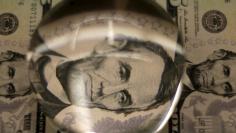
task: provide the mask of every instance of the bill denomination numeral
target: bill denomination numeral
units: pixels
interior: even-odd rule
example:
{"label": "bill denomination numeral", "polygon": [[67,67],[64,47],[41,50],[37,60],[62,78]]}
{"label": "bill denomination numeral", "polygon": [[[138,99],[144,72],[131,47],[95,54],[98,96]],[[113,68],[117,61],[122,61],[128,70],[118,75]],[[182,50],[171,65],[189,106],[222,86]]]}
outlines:
{"label": "bill denomination numeral", "polygon": [[30,112],[29,114],[25,115],[24,118],[24,130],[31,130],[31,118],[32,116]]}

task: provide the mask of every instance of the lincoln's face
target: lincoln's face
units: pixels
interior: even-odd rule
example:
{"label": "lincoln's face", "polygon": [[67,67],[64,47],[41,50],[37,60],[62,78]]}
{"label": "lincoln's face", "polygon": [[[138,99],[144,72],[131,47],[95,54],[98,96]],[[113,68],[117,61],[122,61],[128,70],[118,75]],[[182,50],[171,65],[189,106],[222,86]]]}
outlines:
{"label": "lincoln's face", "polygon": [[194,65],[188,68],[188,74],[194,86],[194,88],[200,91],[206,92],[210,92],[221,95],[229,95],[236,94],[236,59],[231,58],[233,59],[222,59],[208,60],[204,62],[197,65]]}
{"label": "lincoln's face", "polygon": [[[69,67],[60,66],[57,70],[57,74],[59,78],[69,97],[73,104],[80,105],[88,103],[91,103],[100,107],[111,110],[129,109],[136,108],[142,109],[146,108],[152,104],[156,102],[156,98],[162,79],[162,77],[165,67],[164,57],[147,49],[143,47],[132,47],[127,51],[118,51],[110,53],[100,56],[96,56],[81,60],[74,61],[68,64]],[[62,76],[65,76],[64,81]]]}
{"label": "lincoln's face", "polygon": [[2,96],[13,97],[21,95],[23,95],[30,90],[30,85],[28,69],[26,64],[27,62],[23,60],[16,60],[14,61],[6,61],[1,63],[0,66],[0,95]]}

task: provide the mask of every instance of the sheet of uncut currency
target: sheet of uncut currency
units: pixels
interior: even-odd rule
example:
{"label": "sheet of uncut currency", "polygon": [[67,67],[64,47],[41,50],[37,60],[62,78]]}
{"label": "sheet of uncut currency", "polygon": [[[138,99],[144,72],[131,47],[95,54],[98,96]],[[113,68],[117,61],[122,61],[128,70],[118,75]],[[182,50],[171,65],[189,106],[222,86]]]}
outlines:
{"label": "sheet of uncut currency", "polygon": [[236,133],[236,105],[235,88],[236,82],[235,69],[236,63],[235,59],[236,47],[236,40],[235,36],[236,32],[236,25],[235,27],[236,19],[235,15],[236,13],[236,0],[168,0],[163,7],[167,9],[170,14],[176,19],[180,30],[186,54],[186,72],[183,78],[184,87],[183,88],[183,92],[178,106],[169,123],[169,133]]}
{"label": "sheet of uncut currency", "polygon": [[[156,0],[161,6],[171,14],[173,18],[178,24],[185,49],[186,49],[186,61],[189,66],[200,63],[206,60],[214,60],[211,62],[221,61],[220,57],[226,55],[230,50],[230,55],[236,52],[236,39],[234,36],[236,32],[235,24],[236,20],[235,13],[236,15],[236,0]],[[197,90],[191,86],[191,82],[186,74],[184,82],[186,85],[178,107],[175,113],[169,123],[169,132],[166,127],[162,133],[174,133],[178,132],[185,133],[236,133],[236,102],[236,98],[233,94],[232,87],[231,90],[232,95],[222,95],[222,89],[220,92],[216,91]],[[0,60],[5,59],[4,55],[8,55],[14,53],[25,55],[28,47],[30,38],[41,19],[44,14],[57,3],[61,0],[32,0],[28,1],[24,0],[2,0],[0,4],[0,51],[2,56]],[[43,116],[32,93],[10,97],[0,96],[0,133],[31,133],[35,132],[40,133],[54,133],[58,132],[56,126],[47,118]],[[223,71],[222,75],[229,76],[233,74],[233,72],[228,72],[231,66],[222,64],[223,68],[219,67],[215,73]],[[224,60],[230,57],[223,57]],[[229,84],[231,85],[231,87],[236,85]]]}

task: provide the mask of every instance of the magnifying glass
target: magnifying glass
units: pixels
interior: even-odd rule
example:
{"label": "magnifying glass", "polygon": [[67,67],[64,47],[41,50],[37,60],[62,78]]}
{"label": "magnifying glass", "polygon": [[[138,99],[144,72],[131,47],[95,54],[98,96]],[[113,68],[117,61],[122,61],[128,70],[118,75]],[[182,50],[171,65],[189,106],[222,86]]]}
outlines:
{"label": "magnifying glass", "polygon": [[167,122],[171,115],[176,105],[181,93],[181,80],[183,65],[183,52],[181,42],[178,37],[178,28],[166,12],[159,7],[155,2],[144,0],[68,0],[60,3],[46,15],[35,32],[32,39],[28,54],[28,58],[38,76],[38,80],[32,81],[44,113],[56,123],[62,131],[77,132],[94,132],[98,133],[109,132],[124,133],[129,132],[159,132]]}

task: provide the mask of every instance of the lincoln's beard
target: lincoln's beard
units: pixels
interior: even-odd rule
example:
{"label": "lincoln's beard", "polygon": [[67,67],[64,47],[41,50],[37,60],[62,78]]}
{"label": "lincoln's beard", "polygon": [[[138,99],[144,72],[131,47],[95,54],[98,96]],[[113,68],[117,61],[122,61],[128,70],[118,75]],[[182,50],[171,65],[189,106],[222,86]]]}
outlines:
{"label": "lincoln's beard", "polygon": [[187,73],[187,74],[194,88],[195,89],[201,91],[206,91],[210,88],[212,80],[211,79],[209,74],[210,74],[211,69],[213,65],[213,63],[211,62],[206,61],[206,62],[201,63],[196,65],[192,65],[186,69]]}

